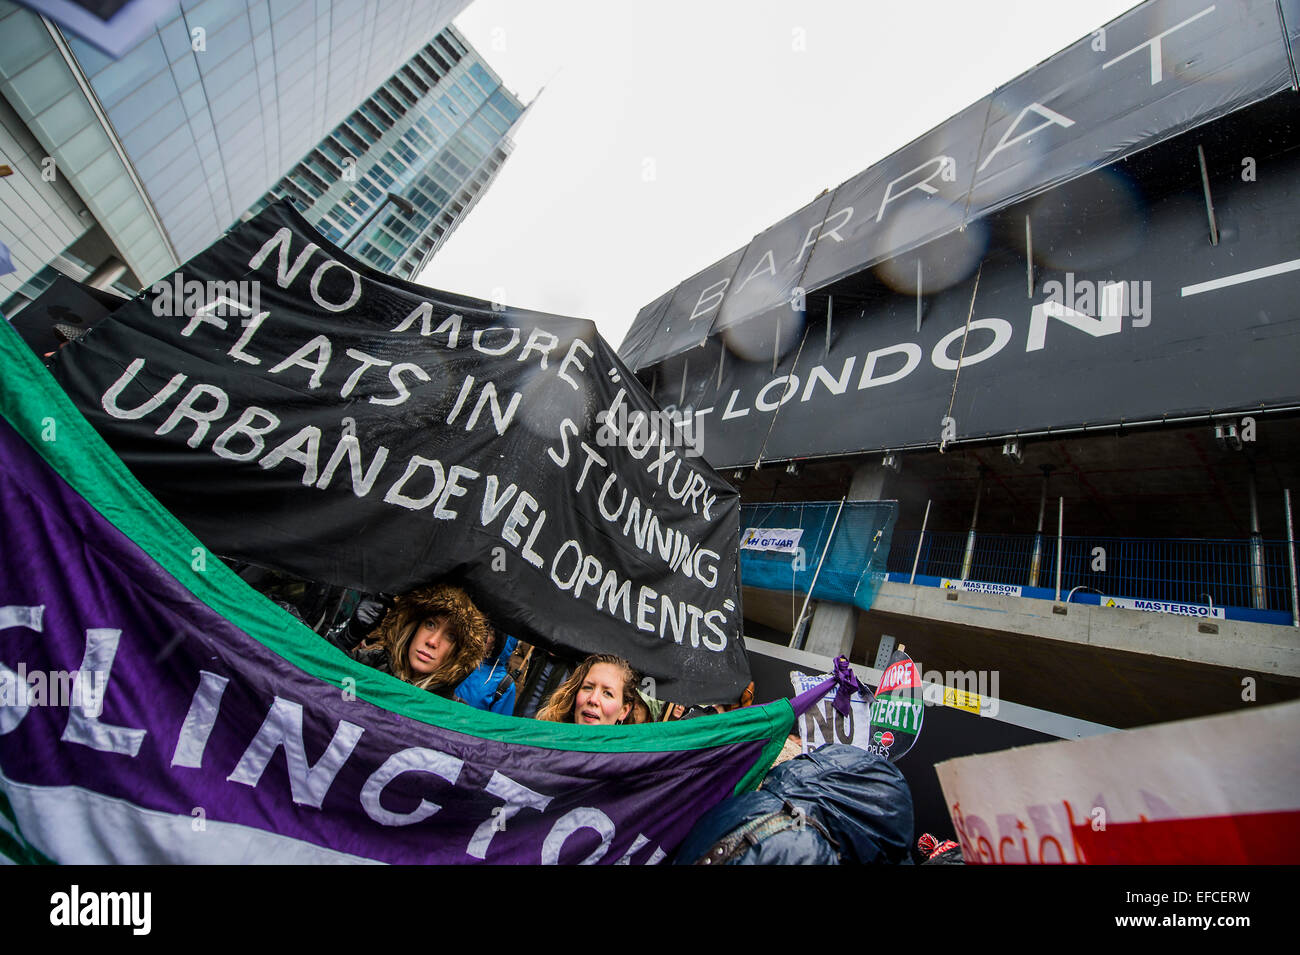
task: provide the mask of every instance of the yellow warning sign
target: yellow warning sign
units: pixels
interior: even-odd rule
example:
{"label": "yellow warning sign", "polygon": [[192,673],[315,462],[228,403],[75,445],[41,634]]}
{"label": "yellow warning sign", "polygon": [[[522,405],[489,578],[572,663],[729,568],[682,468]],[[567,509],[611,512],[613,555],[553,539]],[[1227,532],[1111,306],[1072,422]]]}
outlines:
{"label": "yellow warning sign", "polygon": [[977,694],[955,689],[947,686],[944,690],[943,705],[979,714],[981,709],[981,697]]}

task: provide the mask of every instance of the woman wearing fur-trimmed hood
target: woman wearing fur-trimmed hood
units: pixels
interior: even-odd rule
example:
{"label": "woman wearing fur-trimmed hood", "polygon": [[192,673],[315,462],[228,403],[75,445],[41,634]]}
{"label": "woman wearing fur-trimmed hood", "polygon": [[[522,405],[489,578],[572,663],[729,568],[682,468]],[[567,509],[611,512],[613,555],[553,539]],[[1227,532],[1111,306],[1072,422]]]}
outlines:
{"label": "woman wearing fur-trimmed hood", "polygon": [[355,659],[382,670],[418,687],[451,698],[455,687],[475,670],[486,654],[492,635],[492,626],[463,589],[450,584],[438,584],[420,588],[398,597],[378,626],[352,653]]}

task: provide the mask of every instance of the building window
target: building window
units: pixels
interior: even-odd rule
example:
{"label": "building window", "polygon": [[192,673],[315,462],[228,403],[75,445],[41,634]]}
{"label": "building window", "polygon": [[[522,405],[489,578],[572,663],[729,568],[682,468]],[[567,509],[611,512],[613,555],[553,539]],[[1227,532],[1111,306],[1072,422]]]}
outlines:
{"label": "building window", "polygon": [[499,81],[495,81],[482,64],[475,62],[470,67],[470,74],[486,92],[490,92],[500,86]]}
{"label": "building window", "polygon": [[441,78],[450,70],[451,66],[435,53],[427,49],[415,55],[412,61],[420,66],[429,77],[432,85],[436,85]]}
{"label": "building window", "polygon": [[455,57],[446,58],[444,54],[431,45],[423,50],[420,55],[435,65],[434,70],[435,75],[439,78],[446,75],[451,70],[452,66],[456,61]]}
{"label": "building window", "polygon": [[359,114],[372,122],[379,133],[392,127],[393,123],[393,119],[387,116],[371,102],[365,102],[358,110]]}
{"label": "building window", "polygon": [[399,99],[404,105],[404,113],[415,106],[420,97],[407,86],[403,76],[399,73],[390,78],[389,87],[395,97]]}
{"label": "building window", "polygon": [[345,121],[347,127],[367,146],[375,144],[378,138],[377,131],[373,132],[364,124],[360,122],[357,116],[353,115]]}
{"label": "building window", "polygon": [[459,84],[453,84],[448,91],[458,104],[463,108],[466,113],[473,113],[473,104],[468,96]]}
{"label": "building window", "polygon": [[410,65],[402,66],[401,73],[421,95],[426,95],[429,93],[431,88]]}
{"label": "building window", "polygon": [[382,189],[388,189],[395,181],[393,177],[376,162],[367,172],[367,176],[374,180]]}
{"label": "building window", "polygon": [[422,116],[416,120],[416,126],[430,143],[432,147],[436,147],[440,145],[444,142],[446,137],[440,133],[426,117]]}
{"label": "building window", "polygon": [[342,240],[344,233],[330,222],[327,218],[323,217],[317,221],[317,230],[325,237],[336,243]]}
{"label": "building window", "polygon": [[333,218],[341,224],[343,228],[350,229],[357,224],[357,218],[347,211],[343,204],[339,204],[332,212]]}
{"label": "building window", "polygon": [[405,114],[406,109],[389,90],[382,87],[376,91],[376,99],[384,106],[396,117],[400,117]]}
{"label": "building window", "polygon": [[437,43],[451,55],[455,61],[459,61],[462,56],[467,55],[467,50],[455,35],[449,31],[444,31],[435,38]]}

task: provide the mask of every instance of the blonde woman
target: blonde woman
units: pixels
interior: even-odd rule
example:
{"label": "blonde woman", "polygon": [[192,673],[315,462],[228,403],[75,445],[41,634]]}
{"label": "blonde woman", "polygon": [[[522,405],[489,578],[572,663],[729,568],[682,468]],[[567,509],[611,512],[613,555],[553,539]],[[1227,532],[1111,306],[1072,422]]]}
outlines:
{"label": "blonde woman", "polygon": [[628,662],[620,657],[607,654],[596,654],[588,657],[562,685],[556,689],[537,714],[537,719],[586,725],[610,725],[623,723],[631,712],[637,693],[638,677]]}

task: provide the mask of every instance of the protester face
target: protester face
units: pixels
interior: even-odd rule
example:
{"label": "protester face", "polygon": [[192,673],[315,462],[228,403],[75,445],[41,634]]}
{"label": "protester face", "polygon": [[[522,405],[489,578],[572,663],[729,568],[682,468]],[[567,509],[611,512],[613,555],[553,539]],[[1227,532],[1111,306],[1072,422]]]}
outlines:
{"label": "protester face", "polygon": [[455,649],[455,639],[447,620],[429,619],[422,623],[411,641],[408,652],[408,663],[412,671],[419,676],[426,676],[436,671],[446,662],[451,659]]}
{"label": "protester face", "polygon": [[614,724],[625,718],[631,709],[631,704],[623,703],[624,687],[624,674],[618,667],[607,663],[597,663],[591,667],[576,696],[574,708],[574,722],[583,725]]}

